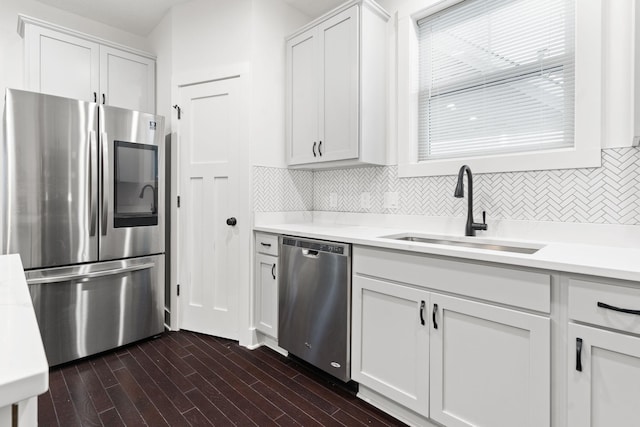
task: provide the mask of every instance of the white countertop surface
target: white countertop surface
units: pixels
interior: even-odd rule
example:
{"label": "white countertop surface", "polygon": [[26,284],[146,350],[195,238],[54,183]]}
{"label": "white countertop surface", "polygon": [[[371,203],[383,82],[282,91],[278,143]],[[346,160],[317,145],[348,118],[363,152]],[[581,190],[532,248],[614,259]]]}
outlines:
{"label": "white countertop surface", "polygon": [[451,236],[405,228],[396,228],[312,222],[286,222],[282,223],[258,223],[253,228],[258,231],[334,241],[435,255],[556,271],[598,276],[640,282],[640,241],[637,248],[591,244],[552,242],[510,239],[493,237],[489,238],[456,236],[453,239],[474,242],[494,242],[515,246],[544,246],[533,254],[512,253],[493,250],[394,240],[380,236],[412,234],[427,237],[453,238]]}
{"label": "white countertop surface", "polygon": [[45,392],[48,388],[48,364],[19,255],[2,255],[0,261],[0,407],[7,406],[25,399]]}

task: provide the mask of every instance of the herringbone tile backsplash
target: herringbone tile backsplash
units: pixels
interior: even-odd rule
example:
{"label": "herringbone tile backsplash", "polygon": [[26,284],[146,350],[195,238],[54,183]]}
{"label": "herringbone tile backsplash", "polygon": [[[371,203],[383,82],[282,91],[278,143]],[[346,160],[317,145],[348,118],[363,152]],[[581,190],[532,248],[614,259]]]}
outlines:
{"label": "herringbone tile backsplash", "polygon": [[[602,150],[602,168],[571,169],[506,173],[474,174],[474,214],[477,219],[485,209],[489,218],[501,219],[640,225],[640,150],[635,147]],[[461,217],[466,215],[466,199],[455,199],[453,195],[457,177],[453,176],[410,178],[398,178],[396,166],[345,169],[313,172],[261,167],[254,167],[254,208],[257,212],[305,210],[379,213]],[[383,209],[384,192],[398,192],[398,209]],[[371,201],[369,210],[360,208],[360,195],[363,191],[370,193]],[[338,204],[335,209],[329,206],[329,193],[338,193]]]}

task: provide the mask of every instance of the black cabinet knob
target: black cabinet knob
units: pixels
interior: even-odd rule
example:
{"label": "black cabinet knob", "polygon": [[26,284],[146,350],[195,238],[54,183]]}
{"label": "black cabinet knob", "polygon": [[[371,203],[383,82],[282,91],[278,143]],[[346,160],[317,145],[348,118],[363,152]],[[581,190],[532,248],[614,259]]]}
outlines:
{"label": "black cabinet knob", "polygon": [[230,226],[235,226],[237,223],[237,221],[235,217],[231,217],[226,220],[226,224]]}

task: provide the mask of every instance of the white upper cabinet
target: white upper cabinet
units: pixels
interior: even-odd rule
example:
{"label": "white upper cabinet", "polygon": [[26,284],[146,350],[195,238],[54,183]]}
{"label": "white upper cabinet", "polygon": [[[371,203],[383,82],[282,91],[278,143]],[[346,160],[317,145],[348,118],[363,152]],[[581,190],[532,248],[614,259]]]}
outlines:
{"label": "white upper cabinet", "polygon": [[361,0],[349,2],[308,25],[287,39],[287,161],[290,165],[311,168],[335,167],[362,164],[384,164],[386,160],[386,25],[389,16],[373,1]]}
{"label": "white upper cabinet", "polygon": [[24,39],[25,51],[25,89],[34,91],[140,111],[155,113],[155,57],[143,52],[121,46],[39,20],[19,15],[19,32]]}
{"label": "white upper cabinet", "polygon": [[100,89],[105,98],[104,102],[109,105],[140,111],[155,112],[154,92],[155,88],[155,60],[110,47],[100,46]]}

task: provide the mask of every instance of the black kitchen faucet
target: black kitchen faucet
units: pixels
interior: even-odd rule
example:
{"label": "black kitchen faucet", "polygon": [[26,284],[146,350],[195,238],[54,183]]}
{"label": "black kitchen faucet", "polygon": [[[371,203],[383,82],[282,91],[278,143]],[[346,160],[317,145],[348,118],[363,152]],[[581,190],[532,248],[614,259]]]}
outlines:
{"label": "black kitchen faucet", "polygon": [[457,183],[454,194],[454,197],[459,198],[464,198],[464,187],[463,182],[464,172],[467,171],[468,183],[468,212],[465,233],[466,236],[476,236],[476,230],[487,230],[486,217],[485,211],[483,211],[483,223],[475,223],[473,219],[473,181],[471,169],[467,165],[463,165],[459,170]]}

